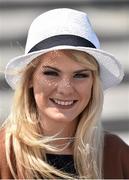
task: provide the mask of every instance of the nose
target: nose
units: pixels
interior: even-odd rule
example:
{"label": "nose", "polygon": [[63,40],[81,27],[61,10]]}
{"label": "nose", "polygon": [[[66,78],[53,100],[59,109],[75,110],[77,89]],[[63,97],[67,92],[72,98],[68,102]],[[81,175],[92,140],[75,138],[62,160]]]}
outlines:
{"label": "nose", "polygon": [[66,95],[72,95],[74,91],[74,89],[72,81],[68,78],[65,78],[61,79],[58,83],[57,90],[59,94]]}

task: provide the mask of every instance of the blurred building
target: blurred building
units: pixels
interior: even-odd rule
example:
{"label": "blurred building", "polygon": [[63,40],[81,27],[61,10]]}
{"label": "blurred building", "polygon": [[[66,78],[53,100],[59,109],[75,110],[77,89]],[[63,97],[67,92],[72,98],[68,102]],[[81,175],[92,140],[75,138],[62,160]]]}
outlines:
{"label": "blurred building", "polygon": [[102,118],[103,124],[105,129],[113,132],[119,135],[129,144],[129,83],[128,85],[129,79],[129,1],[121,0],[0,0],[0,73],[1,71],[0,78],[0,124],[6,118],[10,110],[13,92],[9,87],[5,81],[3,71],[4,73],[5,66],[10,59],[16,56],[23,54],[26,40],[27,34],[28,29],[33,19],[40,14],[50,9],[63,7],[72,8],[86,12],[89,16],[95,30],[100,39],[101,43],[101,48],[115,55],[119,60],[123,66],[125,71],[125,76],[123,82],[118,86],[112,89],[105,92],[105,97],[103,113]]}

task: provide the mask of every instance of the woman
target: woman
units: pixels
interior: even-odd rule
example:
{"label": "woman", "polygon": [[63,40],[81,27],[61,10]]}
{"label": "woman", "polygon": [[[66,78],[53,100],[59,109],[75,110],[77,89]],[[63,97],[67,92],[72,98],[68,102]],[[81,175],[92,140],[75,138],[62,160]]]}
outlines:
{"label": "woman", "polygon": [[103,131],[100,120],[103,103],[103,91],[119,83],[123,77],[123,72],[120,64],[113,56],[99,49],[99,41],[90,24],[87,15],[82,12],[70,9],[62,8],[64,9],[56,9],[46,12],[35,19],[30,28],[27,41],[25,55],[16,58],[9,62],[6,68],[5,76],[8,83],[15,91],[13,106],[10,114],[6,122],[1,129],[0,136],[1,151],[0,154],[0,179],[9,179],[14,178],[18,179],[59,178],[73,179],[86,178],[96,179],[101,178],[129,178],[129,148],[121,139],[116,136]]}

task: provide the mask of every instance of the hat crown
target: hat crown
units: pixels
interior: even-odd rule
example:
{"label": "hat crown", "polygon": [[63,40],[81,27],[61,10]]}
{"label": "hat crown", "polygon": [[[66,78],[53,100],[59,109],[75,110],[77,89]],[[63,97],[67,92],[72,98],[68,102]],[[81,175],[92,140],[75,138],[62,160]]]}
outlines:
{"label": "hat crown", "polygon": [[98,47],[99,49],[100,45],[99,41],[94,31],[93,30],[87,15],[86,13],[71,9],[65,8],[58,8],[60,9],[56,9],[48,11],[42,14],[35,19],[32,23],[29,30],[28,35],[25,51],[25,54],[27,54],[30,50],[32,48],[37,44],[42,41],[48,38],[59,35],[72,35],[79,36],[90,41],[97,49]]}

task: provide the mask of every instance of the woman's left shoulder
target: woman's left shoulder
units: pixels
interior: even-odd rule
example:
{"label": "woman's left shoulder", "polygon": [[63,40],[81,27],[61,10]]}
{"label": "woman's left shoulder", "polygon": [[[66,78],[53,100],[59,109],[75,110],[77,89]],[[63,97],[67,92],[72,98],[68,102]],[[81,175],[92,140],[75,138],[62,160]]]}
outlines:
{"label": "woman's left shoulder", "polygon": [[107,149],[108,146],[108,148],[112,147],[113,148],[114,146],[115,150],[117,148],[122,151],[122,150],[126,152],[126,150],[129,154],[129,145],[121,139],[118,135],[107,132],[105,132],[104,135],[104,145]]}
{"label": "woman's left shoulder", "polygon": [[108,179],[125,179],[129,178],[129,145],[124,142],[120,137],[114,134],[108,133],[106,132],[104,136],[104,177]]}

